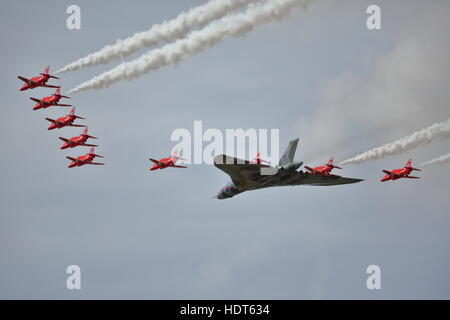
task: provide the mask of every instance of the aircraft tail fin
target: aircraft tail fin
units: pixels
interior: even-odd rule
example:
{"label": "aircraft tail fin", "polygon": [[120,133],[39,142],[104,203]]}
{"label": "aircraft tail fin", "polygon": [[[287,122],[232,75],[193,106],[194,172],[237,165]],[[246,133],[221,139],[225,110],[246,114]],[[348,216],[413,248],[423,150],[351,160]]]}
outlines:
{"label": "aircraft tail fin", "polygon": [[327,164],[331,166],[334,166],[333,161],[334,163],[334,156],[332,156],[328,161],[328,163]]}
{"label": "aircraft tail fin", "polygon": [[[47,66],[41,74],[41,75],[46,76],[49,78],[59,79],[60,78],[49,74],[49,71],[50,65],[47,65]],[[47,86],[50,87],[58,87],[56,86]]]}
{"label": "aircraft tail fin", "polygon": [[405,168],[409,168],[413,170],[420,171],[422,170],[417,168],[412,167],[412,159],[409,159],[406,164],[405,167]]}
{"label": "aircraft tail fin", "polygon": [[409,159],[406,164],[405,167],[405,168],[410,167],[411,167],[412,163],[412,159]]}
{"label": "aircraft tail fin", "polygon": [[177,149],[173,151],[170,158],[171,158],[174,164],[179,160],[187,161],[185,160],[187,159],[178,156],[178,151]]}
{"label": "aircraft tail fin", "polygon": [[294,158],[297,147],[299,141],[298,137],[297,139],[290,141],[279,162],[279,166],[281,167],[286,165],[292,163]]}
{"label": "aircraft tail fin", "polygon": [[95,153],[94,154],[95,148],[96,147],[92,147],[89,152],[89,154],[95,157],[104,158],[104,157]]}

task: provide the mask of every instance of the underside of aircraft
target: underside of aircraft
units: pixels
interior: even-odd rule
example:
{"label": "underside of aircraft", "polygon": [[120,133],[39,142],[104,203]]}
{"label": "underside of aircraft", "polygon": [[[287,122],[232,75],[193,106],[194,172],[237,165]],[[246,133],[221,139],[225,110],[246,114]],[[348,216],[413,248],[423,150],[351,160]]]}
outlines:
{"label": "underside of aircraft", "polygon": [[219,155],[214,158],[214,165],[218,168],[226,173],[231,177],[231,181],[219,191],[216,198],[221,199],[227,199],[243,192],[253,190],[270,187],[306,185],[317,186],[329,186],[356,183],[364,180],[362,179],[349,178],[332,175],[319,175],[297,170],[302,166],[303,162],[294,162],[294,157],[299,139],[291,140],[277,167],[273,167],[260,163],[256,163],[223,155]]}

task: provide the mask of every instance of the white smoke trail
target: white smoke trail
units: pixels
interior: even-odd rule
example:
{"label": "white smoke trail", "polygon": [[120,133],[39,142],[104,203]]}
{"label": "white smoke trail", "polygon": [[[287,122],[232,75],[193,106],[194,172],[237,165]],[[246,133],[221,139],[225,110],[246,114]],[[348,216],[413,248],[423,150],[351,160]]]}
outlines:
{"label": "white smoke trail", "polygon": [[450,161],[450,153],[447,154],[439,157],[425,162],[420,165],[422,166],[437,164],[442,164],[449,163]]}
{"label": "white smoke trail", "polygon": [[378,159],[388,156],[400,154],[418,147],[424,145],[428,144],[435,140],[441,140],[450,138],[450,117],[447,121],[434,124],[403,138],[365,152],[354,157],[341,162],[341,164],[356,164]]}
{"label": "white smoke trail", "polygon": [[286,18],[293,9],[298,6],[306,8],[312,0],[269,0],[266,4],[250,5],[245,12],[225,17],[212,23],[201,30],[193,31],[187,38],[179,40],[173,43],[151,51],[132,61],[123,63],[112,69],[90,80],[79,85],[75,88],[70,90],[69,93],[93,89],[99,89],[108,87],[114,83],[123,80],[130,80],[140,76],[150,71],[158,69],[164,66],[178,63],[182,59],[191,56],[209,47],[221,42],[228,36],[241,36],[251,31],[256,26],[261,24]]}
{"label": "white smoke trail", "polygon": [[124,40],[118,40],[115,44],[106,46],[98,51],[88,55],[73,62],[60,69],[55,73],[60,73],[77,70],[83,68],[107,63],[115,59],[127,57],[142,48],[155,46],[166,42],[171,42],[184,37],[193,27],[202,27],[215,20],[255,2],[261,2],[264,0],[211,0],[205,4],[191,9],[187,12],[182,13],[172,20],[159,24],[153,25],[149,30],[137,33],[130,37]]}

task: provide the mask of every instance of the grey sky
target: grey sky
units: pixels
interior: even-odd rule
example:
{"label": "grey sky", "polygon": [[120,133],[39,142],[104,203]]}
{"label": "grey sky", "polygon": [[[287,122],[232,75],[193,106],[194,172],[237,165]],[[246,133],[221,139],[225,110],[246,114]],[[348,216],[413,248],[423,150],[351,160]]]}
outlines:
{"label": "grey sky", "polygon": [[[1,133],[0,298],[137,298],[141,299],[182,298],[320,298],[450,298],[449,275],[450,259],[449,166],[425,167],[420,180],[381,184],[382,169],[400,168],[410,156],[417,164],[449,152],[450,142],[438,142],[404,155],[344,168],[344,175],[367,179],[359,184],[326,188],[312,187],[275,188],[245,193],[224,201],[210,199],[230,178],[212,166],[194,165],[184,170],[149,171],[149,157],[165,157],[171,148],[170,133],[178,127],[192,130],[194,120],[202,120],[205,128],[279,128],[282,148],[293,138],[300,137],[296,160],[307,160],[309,165],[321,164],[334,154],[338,161],[448,118],[450,97],[448,1],[376,1],[382,8],[382,30],[370,31],[366,29],[366,7],[374,1],[317,0],[306,13],[297,9],[289,20],[259,27],[245,37],[228,40],[175,66],[161,69],[129,82],[122,82],[103,90],[73,94],[72,101],[100,144],[97,152],[105,156],[106,166],[68,169],[66,155],[80,155],[85,149],[60,150],[58,136],[71,137],[81,132],[76,127],[48,133],[45,117],[58,117],[68,110],[53,108],[33,112],[30,96],[41,98],[52,90],[41,88],[20,93],[17,75],[32,76],[50,63],[53,70],[98,49],[206,1],[14,1],[4,5],[0,15],[3,83],[0,89],[2,100]],[[61,75],[62,92],[116,65],[111,64]],[[82,268],[82,291],[70,291],[65,288],[65,268],[72,263]],[[82,9],[82,29],[74,32],[65,28],[66,6],[76,2]],[[366,267],[372,263],[382,266],[382,291],[369,291],[366,287]]]}

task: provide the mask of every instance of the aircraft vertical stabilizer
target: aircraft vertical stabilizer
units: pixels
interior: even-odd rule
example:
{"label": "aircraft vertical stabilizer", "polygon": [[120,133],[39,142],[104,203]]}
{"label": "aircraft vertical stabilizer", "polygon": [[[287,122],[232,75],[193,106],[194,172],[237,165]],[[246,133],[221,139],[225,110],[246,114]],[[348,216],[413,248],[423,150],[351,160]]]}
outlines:
{"label": "aircraft vertical stabilizer", "polygon": [[293,161],[297,147],[299,141],[298,137],[297,139],[290,141],[285,151],[280,159],[279,163],[279,167],[282,167],[287,165],[293,162]]}

